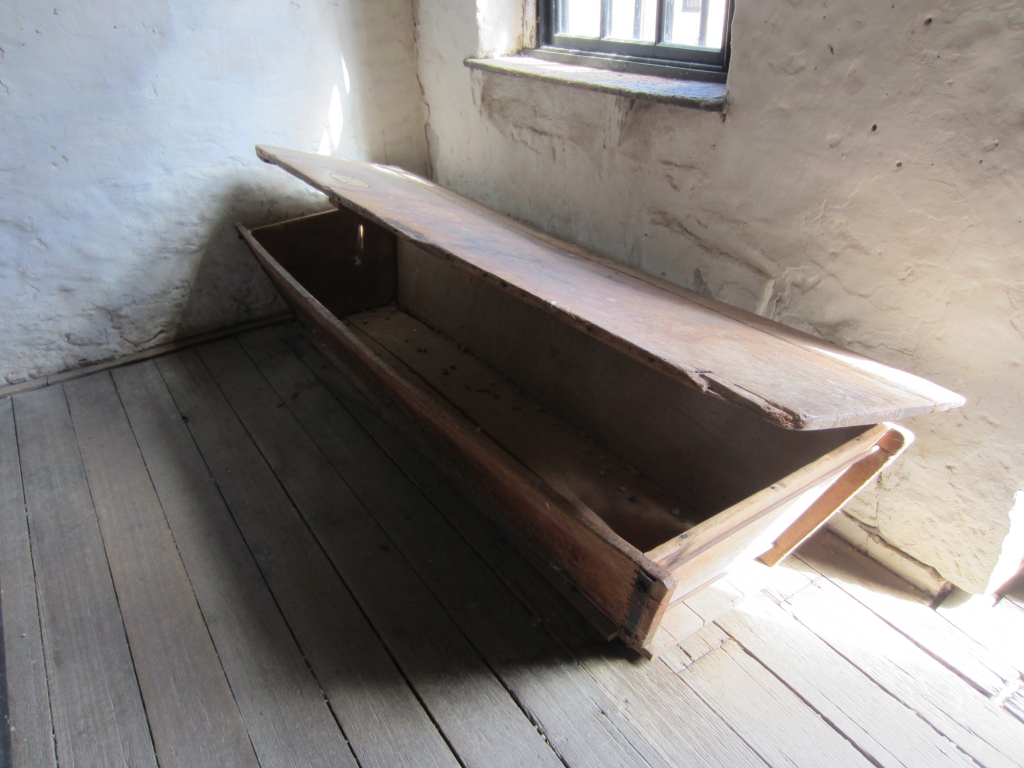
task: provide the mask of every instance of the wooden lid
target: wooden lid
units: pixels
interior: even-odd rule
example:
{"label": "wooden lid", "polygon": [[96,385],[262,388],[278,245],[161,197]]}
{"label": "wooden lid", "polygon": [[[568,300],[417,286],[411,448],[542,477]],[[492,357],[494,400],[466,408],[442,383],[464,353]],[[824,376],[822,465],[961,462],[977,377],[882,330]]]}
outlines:
{"label": "wooden lid", "polygon": [[964,398],[933,383],[748,312],[702,296],[558,240],[422,178],[393,167],[258,145],[258,157],[283,168],[326,194],[337,205],[346,207],[532,304],[542,308],[645,363],[707,393],[758,412],[765,419],[789,429],[817,429],[870,424],[963,406]]}

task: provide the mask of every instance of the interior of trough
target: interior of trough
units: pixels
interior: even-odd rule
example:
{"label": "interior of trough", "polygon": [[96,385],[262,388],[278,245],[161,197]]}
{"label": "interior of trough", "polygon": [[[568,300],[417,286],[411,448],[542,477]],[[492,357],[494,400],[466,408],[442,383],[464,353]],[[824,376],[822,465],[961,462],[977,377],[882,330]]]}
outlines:
{"label": "interior of trough", "polygon": [[864,432],[863,426],[807,431],[788,430],[763,420],[757,414],[686,385],[532,306],[344,208],[256,229],[252,236],[313,296],[369,345],[384,351],[410,375],[448,402],[497,444],[573,504],[591,509],[610,529],[645,553],[778,481]]}

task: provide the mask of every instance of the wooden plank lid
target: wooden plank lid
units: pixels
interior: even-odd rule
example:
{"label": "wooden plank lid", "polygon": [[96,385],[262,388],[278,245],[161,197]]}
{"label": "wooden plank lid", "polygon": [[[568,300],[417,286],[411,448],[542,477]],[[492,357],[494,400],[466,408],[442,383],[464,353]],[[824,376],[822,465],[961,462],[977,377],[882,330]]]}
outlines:
{"label": "wooden plank lid", "polygon": [[765,419],[789,429],[817,429],[870,424],[963,406],[964,398],[933,383],[748,312],[699,295],[558,240],[422,178],[393,167],[265,146],[256,146],[258,157],[283,168],[328,195],[332,202],[361,214],[467,271],[557,316],[645,363],[707,393],[756,411]]}

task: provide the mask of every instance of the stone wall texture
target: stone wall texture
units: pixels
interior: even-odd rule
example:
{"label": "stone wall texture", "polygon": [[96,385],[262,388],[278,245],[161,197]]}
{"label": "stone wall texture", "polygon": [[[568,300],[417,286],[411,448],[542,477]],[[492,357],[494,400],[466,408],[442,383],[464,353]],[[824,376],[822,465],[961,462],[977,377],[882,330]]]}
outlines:
{"label": "stone wall texture", "polygon": [[233,231],[236,220],[253,226],[325,207],[325,198],[254,157],[254,144],[268,143],[394,163],[418,172],[426,172],[425,109],[417,81],[412,6],[409,0],[304,0],[300,2],[207,0],[93,0],[67,4],[9,0],[0,5],[0,137],[0,385],[142,350],[174,339],[284,310],[284,304]]}
{"label": "stone wall texture", "polygon": [[908,421],[919,438],[906,456],[847,510],[893,544],[971,592],[994,588],[1019,567],[1024,551],[1024,519],[1012,527],[1015,492],[1024,487],[1024,196],[1024,7],[1019,3],[909,0],[893,3],[835,3],[818,0],[736,0],[728,114],[721,116],[466,69],[465,57],[514,51],[529,42],[530,10],[519,0],[419,0],[416,12],[419,72],[429,110],[428,137],[433,173],[439,182],[566,239],[678,283],[809,332],[941,383],[967,396],[965,409]]}

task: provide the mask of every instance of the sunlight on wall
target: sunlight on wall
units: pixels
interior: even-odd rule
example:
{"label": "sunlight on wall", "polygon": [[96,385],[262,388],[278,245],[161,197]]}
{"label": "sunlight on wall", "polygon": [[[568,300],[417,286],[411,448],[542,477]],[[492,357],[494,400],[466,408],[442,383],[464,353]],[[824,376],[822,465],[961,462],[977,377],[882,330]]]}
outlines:
{"label": "sunlight on wall", "polygon": [[1010,530],[1003,542],[1002,548],[996,565],[993,569],[985,594],[989,594],[1001,588],[1017,574],[1023,564],[1021,554],[1024,550],[1024,490],[1017,490],[1014,495],[1014,503],[1008,515],[1010,520]]}
{"label": "sunlight on wall", "polygon": [[[333,87],[328,112],[328,126],[324,129],[318,150],[319,155],[328,155],[339,146],[344,124],[344,117],[339,89],[336,83]],[[348,80],[346,75],[346,92],[348,89]]]}

